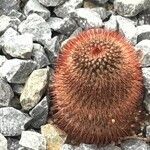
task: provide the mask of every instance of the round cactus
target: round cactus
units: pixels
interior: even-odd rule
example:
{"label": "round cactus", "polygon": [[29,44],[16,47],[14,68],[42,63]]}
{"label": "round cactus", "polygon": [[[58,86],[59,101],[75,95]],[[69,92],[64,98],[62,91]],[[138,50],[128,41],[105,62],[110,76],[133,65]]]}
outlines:
{"label": "round cactus", "polygon": [[62,48],[61,53],[56,64],[53,87],[54,105],[54,121],[57,126],[66,132],[70,138],[78,142],[101,144],[106,144],[112,141],[117,141],[123,137],[132,135],[134,131],[136,132],[141,118],[142,102],[143,89],[142,74],[138,58],[133,46],[120,34],[112,31],[108,31],[101,29],[90,29],[81,33],[76,37],[68,41],[66,45]]}

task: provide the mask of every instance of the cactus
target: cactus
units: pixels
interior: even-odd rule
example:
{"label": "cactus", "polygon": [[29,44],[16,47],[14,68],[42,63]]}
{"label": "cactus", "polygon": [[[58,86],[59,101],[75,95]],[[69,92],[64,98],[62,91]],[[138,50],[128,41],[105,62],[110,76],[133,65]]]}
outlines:
{"label": "cactus", "polygon": [[130,136],[134,133],[136,133],[139,128],[139,123],[142,117],[141,118],[143,91],[143,82],[141,69],[138,57],[132,45],[119,33],[112,31],[107,31],[103,29],[90,29],[81,33],[77,36],[68,41],[66,45],[62,48],[61,53],[57,61],[53,85],[54,121],[58,126],[58,127],[66,132],[70,138],[78,142],[93,144],[107,144],[113,141],[116,142],[126,136]]}

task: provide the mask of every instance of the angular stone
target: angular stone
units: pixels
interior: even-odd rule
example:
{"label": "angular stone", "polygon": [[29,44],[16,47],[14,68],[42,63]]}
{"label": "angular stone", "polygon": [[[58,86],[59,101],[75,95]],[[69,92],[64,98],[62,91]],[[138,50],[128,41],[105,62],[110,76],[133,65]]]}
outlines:
{"label": "angular stone", "polygon": [[24,84],[12,84],[12,88],[15,93],[20,95],[22,93],[24,86]]}
{"label": "angular stone", "polygon": [[138,0],[134,1],[128,0],[121,1],[123,0],[115,0],[114,3],[114,9],[116,10],[118,14],[123,16],[130,17],[135,16],[140,12],[143,10],[147,9],[150,5],[150,4],[149,0]]}
{"label": "angular stone", "polygon": [[41,127],[41,133],[45,138],[47,142],[47,150],[59,150],[61,148],[65,141],[67,136],[66,134],[54,125],[48,124],[47,124]]}
{"label": "angular stone", "polygon": [[102,19],[101,19],[99,14],[92,10],[87,8],[79,8],[77,9],[70,14],[72,18],[76,20],[79,26],[85,29],[96,27],[102,27],[103,25]]}
{"label": "angular stone", "polygon": [[46,96],[29,112],[30,115],[33,119],[31,123],[32,127],[37,128],[39,128],[46,123],[48,114],[49,109],[48,111],[48,98]]}
{"label": "angular stone", "polygon": [[78,146],[80,147],[75,148],[75,150],[97,150],[98,149],[96,145],[90,144],[86,144],[82,143]]}
{"label": "angular stone", "polygon": [[13,29],[18,30],[18,27],[21,22],[18,18],[14,17],[11,17],[10,22],[10,27],[15,28]]}
{"label": "angular stone", "polygon": [[4,108],[0,108],[0,123],[1,121],[0,129],[0,133],[1,133],[5,136],[16,136],[20,135],[22,131],[23,131],[25,126],[31,119],[27,114],[23,113],[20,111],[12,107],[2,107]]}
{"label": "angular stone", "polygon": [[68,0],[38,0],[41,4],[47,7],[53,6],[52,7],[60,5],[66,1]]}
{"label": "angular stone", "polygon": [[59,150],[75,150],[75,146],[74,146],[67,144],[63,144],[62,148]]}
{"label": "angular stone", "polygon": [[26,83],[22,93],[20,97],[20,102],[24,110],[29,110],[35,106],[41,99],[41,96],[42,98],[44,92],[45,92],[48,81],[49,69],[47,68],[43,68],[45,69],[38,69],[32,72],[32,73],[28,79]]}
{"label": "angular stone", "polygon": [[27,16],[32,13],[36,13],[40,16],[44,18],[46,21],[50,16],[50,11],[38,2],[38,0],[29,0],[26,4],[24,8],[24,12],[26,16]]}
{"label": "angular stone", "polygon": [[39,44],[34,44],[33,53],[32,54],[33,60],[37,62],[37,68],[42,68],[48,66],[50,63],[48,58],[45,52],[43,47]]}
{"label": "angular stone", "polygon": [[5,56],[1,55],[0,56],[0,68],[2,66],[7,59]]}
{"label": "angular stone", "polygon": [[20,138],[19,144],[25,147],[30,148],[33,150],[46,150],[46,141],[43,135],[40,134],[36,132],[32,131],[23,131],[21,135],[21,140]]}
{"label": "angular stone", "polygon": [[34,61],[30,60],[13,59],[12,59],[6,61],[5,62],[2,66],[1,68],[0,66],[0,73],[3,77],[7,77],[6,78],[9,83],[25,83],[25,81],[26,81],[28,77],[31,73],[36,67],[36,63]]}
{"label": "angular stone", "polygon": [[0,132],[0,150],[7,150],[7,140]]}
{"label": "angular stone", "polygon": [[117,29],[117,17],[115,15],[111,15],[111,16],[108,21],[104,22],[104,25],[105,29],[116,31]]}
{"label": "angular stone", "polygon": [[11,101],[10,102],[9,106],[17,109],[17,110],[21,110],[22,108],[20,102],[19,97],[16,93],[15,95]]}
{"label": "angular stone", "polygon": [[97,7],[97,4],[94,3],[90,0],[84,0],[83,7],[84,8],[93,8]]}
{"label": "angular stone", "polygon": [[25,21],[24,21],[20,24],[18,28],[19,30],[19,32],[23,33],[21,34],[25,33],[29,33],[33,35],[33,40],[40,43],[44,45],[48,43],[51,38],[51,30],[50,26],[42,17],[38,15],[33,13],[34,14],[30,14]]}
{"label": "angular stone", "polygon": [[4,15],[0,16],[0,34],[2,34],[10,25],[10,19],[11,21],[10,17],[6,16],[7,15]]}
{"label": "angular stone", "polygon": [[104,4],[109,0],[93,0],[93,2],[95,2],[97,4]]}
{"label": "angular stone", "polygon": [[1,0],[0,5],[0,16],[3,14],[8,14],[11,10],[15,9],[13,10],[19,10],[20,6],[20,0],[12,0],[14,1],[6,0]]}
{"label": "angular stone", "polygon": [[25,33],[25,34],[14,36],[10,38],[7,39],[6,37],[4,40],[4,47],[3,52],[6,54],[8,54],[13,57],[20,58],[31,58],[32,51],[33,47],[33,39],[31,34]]}
{"label": "angular stone", "polygon": [[138,43],[137,42],[136,35],[135,37],[137,29],[136,28],[134,24],[134,22],[127,18],[119,16],[115,16],[117,17],[117,21],[119,26],[119,30],[128,40],[134,44]]}
{"label": "angular stone", "polygon": [[142,67],[149,67],[150,65],[150,40],[142,40],[142,41],[137,44],[136,44],[135,48],[137,48],[137,51],[140,55],[141,60],[140,58],[140,60],[142,64]]}
{"label": "angular stone", "polygon": [[122,143],[121,144],[121,148],[125,150],[139,150],[137,149],[142,150],[148,150],[149,147],[147,143],[146,145],[146,142],[141,140],[135,140],[137,139],[133,140],[135,139],[131,140],[128,140]]}
{"label": "angular stone", "polygon": [[62,18],[69,16],[67,15],[76,9],[76,8],[80,8],[82,6],[83,2],[83,0],[67,0],[66,2],[61,5],[60,5],[54,9],[54,13],[59,17],[63,17]]}
{"label": "angular stone", "polygon": [[[150,114],[150,90],[146,90],[144,98],[144,102],[143,100],[144,103],[144,106],[148,113]],[[147,68],[142,68],[145,69],[145,72]],[[145,78],[145,82],[148,82],[146,80]],[[145,74],[144,76],[146,76]]]}
{"label": "angular stone", "polygon": [[98,149],[100,150],[123,150],[121,148],[112,144],[110,144],[101,148]]}
{"label": "angular stone", "polygon": [[150,138],[150,125],[146,126],[146,137],[149,138]]}
{"label": "angular stone", "polygon": [[19,145],[19,140],[14,138],[9,138],[11,137],[7,138],[7,144],[8,142],[7,146],[8,144],[8,150],[20,150],[18,149],[22,147],[23,146]]}
{"label": "angular stone", "polygon": [[10,102],[14,96],[13,90],[12,89],[10,85],[2,78],[0,78],[0,107],[4,106],[8,106]]}
{"label": "angular stone", "polygon": [[97,7],[90,9],[92,10],[99,14],[101,19],[104,20],[110,16],[111,14],[111,12],[107,11],[105,8],[101,7]]}

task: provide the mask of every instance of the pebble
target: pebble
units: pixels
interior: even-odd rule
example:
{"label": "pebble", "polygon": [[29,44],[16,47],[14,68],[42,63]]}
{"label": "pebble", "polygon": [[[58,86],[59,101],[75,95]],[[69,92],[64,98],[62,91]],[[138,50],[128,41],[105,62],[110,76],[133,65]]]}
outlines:
{"label": "pebble", "polygon": [[3,15],[1,16],[0,17],[0,35],[4,33],[4,32],[10,25],[10,19],[11,21],[10,17],[6,16],[7,15]]}
{"label": "pebble", "polygon": [[73,21],[75,20],[69,17],[66,17],[63,19],[55,17],[51,17],[53,18],[50,18],[48,22],[49,22],[50,27],[55,31],[59,32],[65,35],[69,35],[78,27],[75,21]]}
{"label": "pebble", "polygon": [[7,150],[7,140],[0,132],[0,150]]}
{"label": "pebble", "polygon": [[50,6],[52,7],[57,6],[62,4],[66,1],[68,0],[38,0],[41,4],[47,7],[51,7]]}
{"label": "pebble", "polygon": [[19,26],[18,28],[20,33],[21,31],[22,35],[24,33],[29,33],[33,35],[33,40],[37,42],[39,42],[39,43],[44,45],[48,43],[51,38],[51,29],[49,24],[40,16],[34,13],[32,14],[30,14],[27,18],[27,19],[22,22]]}
{"label": "pebble", "polygon": [[59,150],[61,148],[65,141],[67,136],[66,133],[65,133],[54,125],[50,124],[45,124],[47,125],[41,126],[41,133],[45,138],[47,142],[47,150]]}
{"label": "pebble", "polygon": [[0,68],[2,66],[7,59],[4,55],[0,55]]}
{"label": "pebble", "polygon": [[25,128],[25,126],[31,119],[27,114],[23,113],[20,111],[12,107],[2,107],[4,108],[0,108],[0,123],[1,121],[0,129],[0,133],[1,133],[5,136],[17,136],[21,134],[21,133]]}
{"label": "pebble", "polygon": [[25,110],[29,110],[35,106],[41,99],[41,98],[43,95],[46,89],[46,88],[48,81],[49,69],[47,68],[43,68],[45,69],[40,69],[34,70],[30,76],[29,77],[27,81],[20,97],[20,102],[22,106],[23,109]]}
{"label": "pebble", "polygon": [[4,77],[6,77],[7,81],[10,83],[25,83],[25,82],[29,76],[32,71],[36,68],[36,63],[34,61],[30,60],[13,59],[12,59],[5,61],[3,65],[2,66],[1,68],[0,66],[0,75]]}
{"label": "pebble", "polygon": [[23,131],[21,135],[21,138],[19,142],[20,145],[25,147],[30,148],[33,150],[46,150],[46,141],[44,137],[44,136],[39,133],[32,131]]}
{"label": "pebble", "polygon": [[150,6],[149,0],[138,0],[134,1],[128,0],[115,0],[114,3],[114,8],[117,12],[118,14],[126,17],[130,17],[135,16],[142,11],[146,9]]}
{"label": "pebble", "polygon": [[64,18],[68,16],[69,14],[70,13],[76,9],[76,8],[80,8],[83,4],[83,0],[67,0],[66,2],[61,5],[60,5],[54,9],[54,13],[59,17]]}
{"label": "pebble", "polygon": [[72,18],[76,20],[79,26],[83,28],[84,29],[86,29],[96,27],[102,27],[103,25],[102,19],[101,18],[99,14],[92,10],[88,8],[79,8],[77,9],[73,12],[70,14]]}
{"label": "pebble", "polygon": [[4,14],[8,14],[10,11],[14,9],[15,10],[19,10],[20,8],[19,9],[20,4],[20,0],[14,0],[10,2],[10,0],[1,0],[0,5],[0,16]]}
{"label": "pebble", "polygon": [[5,106],[9,106],[10,101],[11,101],[14,96],[13,90],[12,89],[10,85],[2,78],[0,78],[0,107]]}
{"label": "pebble", "polygon": [[117,22],[119,27],[119,31],[132,43],[135,45],[137,43],[136,32],[137,30],[134,24],[134,21],[131,21],[130,19],[123,17],[119,16],[115,16],[117,17]]}
{"label": "pebble", "polygon": [[142,66],[143,67],[149,67],[150,65],[150,40],[144,40],[140,41],[137,45],[136,43],[135,48],[137,48],[137,51],[140,55]]}
{"label": "pebble", "polygon": [[44,46],[39,45],[41,44],[35,43],[34,44],[32,54],[32,56],[33,60],[37,63],[37,67],[38,69],[41,68],[45,67],[49,65],[50,65],[49,59],[48,58],[43,47]]}
{"label": "pebble", "polygon": [[29,0],[26,4],[24,8],[24,14],[27,16],[32,13],[36,13],[40,16],[44,18],[46,21],[50,16],[50,11],[45,7],[38,2],[38,0]]}
{"label": "pebble", "polygon": [[140,140],[135,139],[131,140],[128,140],[122,143],[121,144],[121,148],[124,150],[149,150],[149,148],[148,144],[145,143],[147,142]]}
{"label": "pebble", "polygon": [[48,111],[48,97],[45,96],[33,109],[29,112],[30,115],[33,119],[31,122],[32,127],[37,128],[35,129],[39,128],[46,123],[48,114],[49,109]]}
{"label": "pebble", "polygon": [[31,34],[26,33],[24,34],[15,36],[7,38],[4,39],[4,47],[3,51],[4,53],[16,58],[24,58],[28,59],[31,58],[32,51],[33,47],[33,39]]}

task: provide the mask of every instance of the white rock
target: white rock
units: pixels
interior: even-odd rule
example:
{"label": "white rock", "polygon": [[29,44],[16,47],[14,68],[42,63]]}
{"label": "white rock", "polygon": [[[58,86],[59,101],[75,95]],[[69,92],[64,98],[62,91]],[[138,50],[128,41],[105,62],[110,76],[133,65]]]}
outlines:
{"label": "white rock", "polygon": [[0,150],[7,150],[7,140],[0,132]]}
{"label": "white rock", "polygon": [[41,4],[47,7],[52,6],[57,6],[65,2],[66,1],[68,0],[38,0]]}
{"label": "white rock", "polygon": [[36,132],[30,131],[23,131],[21,135],[21,140],[20,138],[19,144],[25,147],[30,148],[33,150],[46,150],[46,140],[43,135],[40,134]]}
{"label": "white rock", "polygon": [[1,55],[0,56],[0,68],[2,66],[7,59],[5,56]]}
{"label": "white rock", "polygon": [[11,21],[10,17],[6,16],[7,15],[4,15],[0,16],[0,33],[4,32],[10,25],[10,19]]}

